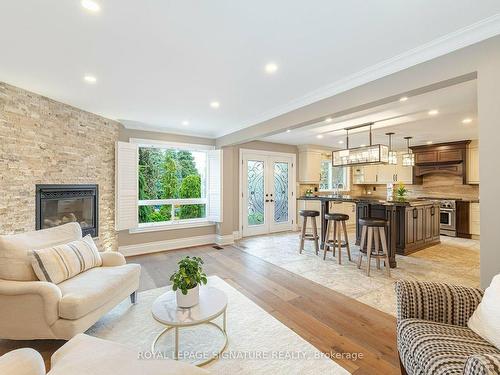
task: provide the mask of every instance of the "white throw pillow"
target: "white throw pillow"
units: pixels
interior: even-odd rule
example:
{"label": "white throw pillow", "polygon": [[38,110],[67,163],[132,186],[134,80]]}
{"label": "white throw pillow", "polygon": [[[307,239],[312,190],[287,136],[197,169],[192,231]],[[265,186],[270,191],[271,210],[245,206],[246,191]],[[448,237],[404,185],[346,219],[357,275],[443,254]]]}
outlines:
{"label": "white throw pillow", "polygon": [[99,252],[91,236],[87,235],[82,239],[67,243],[63,245],[59,245],[44,249],[32,251],[32,266],[35,273],[40,281],[47,281],[56,284],[73,277],[89,269],[102,266],[102,261]]}
{"label": "white throw pillow", "polygon": [[486,289],[482,300],[468,322],[468,327],[480,336],[495,346],[500,350],[500,273],[493,278],[493,279],[489,287]]}

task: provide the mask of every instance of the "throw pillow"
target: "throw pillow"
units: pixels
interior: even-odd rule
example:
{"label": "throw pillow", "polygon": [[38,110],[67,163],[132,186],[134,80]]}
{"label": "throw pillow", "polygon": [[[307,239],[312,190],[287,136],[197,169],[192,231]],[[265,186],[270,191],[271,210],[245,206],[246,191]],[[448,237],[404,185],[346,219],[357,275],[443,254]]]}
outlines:
{"label": "throw pillow", "polygon": [[91,236],[87,235],[83,239],[52,247],[39,250],[33,250],[31,254],[32,256],[32,266],[35,273],[39,280],[51,282],[56,284],[73,277],[91,268],[102,266],[102,261],[99,252]]}
{"label": "throw pillow", "polygon": [[500,273],[493,278],[493,279],[489,287],[485,291],[483,298],[471,317],[468,322],[468,327],[484,339],[488,341],[500,350]]}

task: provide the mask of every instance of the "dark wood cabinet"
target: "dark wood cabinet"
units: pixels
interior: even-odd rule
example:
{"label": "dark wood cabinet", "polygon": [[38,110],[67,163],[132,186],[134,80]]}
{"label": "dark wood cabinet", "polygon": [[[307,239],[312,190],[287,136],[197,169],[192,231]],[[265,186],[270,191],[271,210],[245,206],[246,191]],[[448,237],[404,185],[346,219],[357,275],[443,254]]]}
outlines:
{"label": "dark wood cabinet", "polygon": [[431,174],[448,174],[462,177],[465,185],[466,184],[467,156],[467,145],[471,142],[468,140],[464,141],[452,142],[431,145],[415,146],[411,148],[415,155],[415,165],[413,169],[415,183],[422,183],[423,176]]}
{"label": "dark wood cabinet", "polygon": [[470,206],[469,202],[461,201],[456,201],[456,218],[457,236],[463,238],[471,238],[470,229]]}
{"label": "dark wood cabinet", "polygon": [[[388,221],[387,234],[390,249],[398,254],[406,255],[419,250],[440,243],[440,213],[439,203],[429,203],[413,207],[411,206],[395,206],[360,202],[356,204],[356,213],[357,217],[356,224],[356,244],[359,245],[361,234],[361,227],[359,224],[359,218],[366,217],[382,218]],[[391,263],[394,258],[391,258]]]}
{"label": "dark wood cabinet", "polygon": [[404,221],[400,222],[399,238],[397,242],[397,253],[405,255],[440,242],[440,237],[439,204],[430,204],[416,207],[404,207],[400,208],[400,216],[404,217]]}

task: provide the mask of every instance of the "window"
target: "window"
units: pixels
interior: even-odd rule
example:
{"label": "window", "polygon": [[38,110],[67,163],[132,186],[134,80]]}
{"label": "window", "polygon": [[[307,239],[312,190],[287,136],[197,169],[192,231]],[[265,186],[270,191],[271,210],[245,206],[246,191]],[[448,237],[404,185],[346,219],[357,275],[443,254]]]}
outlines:
{"label": "window", "polygon": [[139,226],[150,225],[154,223],[161,223],[165,224],[178,222],[199,221],[205,221],[207,216],[207,159],[208,151],[203,150],[199,151],[174,147],[145,147],[139,146],[138,151],[138,220]]}
{"label": "window", "polygon": [[117,231],[126,230],[137,232],[159,230],[208,225],[222,222],[223,216],[222,190],[223,184],[223,150],[205,145],[176,144],[163,141],[132,139],[128,142],[117,142],[115,152],[115,176],[116,180],[115,199],[115,227]]}
{"label": "window", "polygon": [[319,189],[321,191],[332,191],[338,188],[341,191],[345,191],[349,190],[349,168],[345,167],[333,167],[331,161],[332,160],[321,160],[321,169]]}

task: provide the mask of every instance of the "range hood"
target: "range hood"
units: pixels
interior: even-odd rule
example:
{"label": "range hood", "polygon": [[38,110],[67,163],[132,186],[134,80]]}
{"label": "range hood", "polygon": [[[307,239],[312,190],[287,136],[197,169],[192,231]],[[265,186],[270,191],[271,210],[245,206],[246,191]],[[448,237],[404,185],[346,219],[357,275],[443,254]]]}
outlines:
{"label": "range hood", "polygon": [[451,142],[432,145],[418,146],[410,147],[415,155],[415,162],[414,173],[415,177],[421,177],[432,174],[445,174],[463,177],[463,183],[466,184],[467,145],[470,143],[470,139],[465,141]]}

